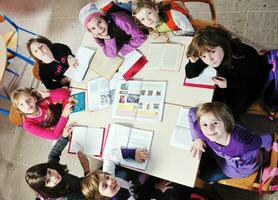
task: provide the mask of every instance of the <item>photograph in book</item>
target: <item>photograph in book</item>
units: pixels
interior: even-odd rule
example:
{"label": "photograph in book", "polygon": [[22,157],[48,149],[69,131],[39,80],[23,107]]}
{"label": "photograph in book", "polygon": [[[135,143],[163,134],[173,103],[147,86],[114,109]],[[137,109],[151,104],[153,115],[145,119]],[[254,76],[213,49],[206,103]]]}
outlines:
{"label": "photograph in book", "polygon": [[72,113],[83,111],[85,110],[85,92],[81,92],[77,93],[70,96],[74,99],[74,104],[76,105],[74,105]]}
{"label": "photograph in book", "polygon": [[75,126],[74,128],[73,126],[73,131],[71,136],[70,143],[68,148],[68,152],[71,153],[75,154],[79,151],[83,151],[86,155],[95,156],[100,156],[102,152],[102,147],[104,140],[104,136],[105,130],[104,128],[100,128],[83,126]]}
{"label": "photograph in book", "polygon": [[120,82],[121,78],[122,78],[120,74],[116,73],[112,79],[110,80],[105,79],[104,77],[100,77],[95,79],[90,80],[87,82],[88,100],[88,111],[94,111],[102,109],[111,106],[114,98],[114,95],[117,84]]}
{"label": "photograph in book", "polygon": [[149,61],[148,65],[149,69],[169,70],[172,71],[179,71],[180,69],[181,64],[185,47],[184,45],[177,43],[151,43],[150,46],[147,56],[147,58]]}
{"label": "photograph in book", "polygon": [[112,117],[116,118],[131,119],[151,121],[161,121],[163,116],[164,102],[166,92],[166,88],[167,82],[165,81],[142,81],[133,80],[129,81],[121,81],[117,88],[115,92],[115,97],[113,102]]}
{"label": "photograph in book", "polygon": [[[128,127],[118,124],[110,124],[108,130],[106,138],[104,144],[104,148],[103,152],[102,159],[107,160],[113,160],[113,151],[119,148],[124,148],[133,149],[142,148],[147,149],[150,153],[153,136],[153,132],[154,131]],[[144,170],[146,170],[147,165],[147,161],[141,163],[136,161],[133,159],[120,159],[119,163],[122,165],[139,169]]]}
{"label": "photograph in book", "polygon": [[79,65],[76,67],[69,67],[65,73],[64,75],[80,83],[84,78],[87,71],[91,62],[92,58],[94,55],[96,50],[88,47],[80,46],[77,52],[75,57],[78,61]]}
{"label": "photograph in book", "polygon": [[190,150],[192,146],[192,138],[190,130],[189,120],[188,118],[189,108],[182,108],[179,113],[176,124],[172,132],[172,134],[170,140],[170,145],[180,148],[184,150],[190,151]]}
{"label": "photograph in book", "polygon": [[185,77],[184,83],[183,84],[184,86],[195,87],[206,88],[210,89],[214,89],[215,87],[215,86],[214,82],[212,78],[216,76],[216,70],[212,67],[208,66],[210,67],[206,67],[201,74],[197,77],[189,79]]}

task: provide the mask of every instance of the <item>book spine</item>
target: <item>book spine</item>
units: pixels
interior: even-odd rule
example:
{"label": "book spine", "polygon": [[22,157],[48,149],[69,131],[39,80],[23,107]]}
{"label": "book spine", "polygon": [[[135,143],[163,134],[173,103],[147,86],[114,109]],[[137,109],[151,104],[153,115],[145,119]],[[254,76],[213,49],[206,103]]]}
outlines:
{"label": "book spine", "polygon": [[143,56],[127,71],[123,76],[123,77],[126,81],[130,79],[139,71],[143,68],[148,61],[145,56]]}

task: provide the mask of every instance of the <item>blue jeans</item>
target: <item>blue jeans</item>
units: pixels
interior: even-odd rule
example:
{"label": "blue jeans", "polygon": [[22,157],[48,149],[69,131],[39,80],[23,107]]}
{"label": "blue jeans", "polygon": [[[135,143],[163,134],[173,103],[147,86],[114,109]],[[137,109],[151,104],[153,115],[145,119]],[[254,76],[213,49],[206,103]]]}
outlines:
{"label": "blue jeans", "polygon": [[205,153],[202,154],[202,156],[200,166],[200,172],[199,177],[203,180],[207,182],[215,182],[222,179],[227,179],[231,177],[229,177],[223,173],[223,172],[219,167],[216,161],[215,156],[217,156],[212,149],[208,146],[207,147]]}

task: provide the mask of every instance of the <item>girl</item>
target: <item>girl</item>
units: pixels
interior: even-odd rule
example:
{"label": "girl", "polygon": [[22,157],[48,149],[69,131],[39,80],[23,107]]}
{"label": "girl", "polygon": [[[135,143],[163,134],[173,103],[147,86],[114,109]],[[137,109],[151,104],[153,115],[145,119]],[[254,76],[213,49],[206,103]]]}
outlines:
{"label": "girl", "polygon": [[[48,162],[46,163],[40,164],[33,166],[27,170],[25,175],[25,179],[28,185],[39,194],[42,198],[46,199],[51,198],[58,198],[62,200],[85,200],[85,197],[82,195],[80,185],[81,178],[79,178],[73,175],[69,174],[66,165],[59,164],[60,156],[63,150],[66,146],[68,142],[68,138],[72,130],[71,126],[67,126],[64,130],[62,135],[56,143],[52,148],[48,156]],[[82,152],[78,152],[78,157],[80,161],[83,168],[85,174],[89,173],[89,163],[86,157]]]}
{"label": "girl", "polygon": [[74,57],[69,47],[65,45],[57,43],[53,43],[46,38],[41,36],[39,36],[30,39],[27,43],[27,48],[30,54],[33,58],[35,60],[39,63],[39,75],[43,83],[47,89],[53,89],[60,88],[64,86],[69,86],[70,82],[70,79],[64,76],[65,71],[71,66],[76,67],[78,66],[78,61]]}
{"label": "girl", "polygon": [[[193,140],[193,144],[191,150],[193,157],[197,154],[200,158],[202,152],[205,152],[204,159],[203,158],[200,166],[200,176],[204,181],[213,182],[221,179],[232,178],[238,178],[250,176],[253,173],[258,170],[263,163],[263,156],[260,148],[265,148],[268,152],[271,148],[272,142],[272,136],[269,134],[259,135],[254,135],[247,129],[235,123],[234,119],[230,110],[224,103],[218,102],[212,102],[210,103],[205,103],[198,108],[191,108],[189,112],[189,121]],[[204,150],[207,144],[211,149]],[[212,153],[209,156],[208,153]]]}
{"label": "girl", "polygon": [[155,37],[159,37],[160,40],[166,41],[168,40],[168,36],[167,32],[171,32],[175,35],[181,36],[182,35],[194,35],[194,29],[190,22],[191,17],[183,2],[164,1],[159,3],[155,3],[155,1],[151,0],[137,0],[133,6],[132,15],[142,24],[149,29],[150,33]]}
{"label": "girl", "polygon": [[79,16],[80,21],[83,26],[90,32],[91,32],[96,41],[102,48],[106,56],[111,57],[115,57],[119,53],[124,56],[125,55],[137,48],[146,40],[146,37],[136,24],[132,20],[126,13],[119,11],[121,12],[104,13],[98,10],[95,4],[90,3],[81,9]]}
{"label": "girl", "polygon": [[67,100],[70,94],[70,90],[63,88],[56,89],[48,92],[43,92],[39,90],[33,90],[29,88],[19,88],[12,92],[11,96],[11,100],[14,106],[22,117],[23,121],[23,128],[27,131],[35,135],[40,137],[54,140],[59,138],[68,120],[68,117],[72,110],[73,105],[73,101],[69,100],[68,102]]}
{"label": "girl", "polygon": [[239,39],[232,39],[230,33],[218,28],[208,27],[197,32],[194,36],[192,41],[187,50],[187,57],[189,58],[189,62],[185,68],[187,78],[192,78],[196,77],[208,66],[213,66],[217,72],[217,76],[212,79],[217,87],[214,92],[213,100],[224,102],[230,107],[236,120],[240,114],[244,113],[254,100],[256,100],[261,92],[268,73],[270,69],[270,67],[266,65],[264,58],[258,54],[254,48],[248,45],[241,43]]}

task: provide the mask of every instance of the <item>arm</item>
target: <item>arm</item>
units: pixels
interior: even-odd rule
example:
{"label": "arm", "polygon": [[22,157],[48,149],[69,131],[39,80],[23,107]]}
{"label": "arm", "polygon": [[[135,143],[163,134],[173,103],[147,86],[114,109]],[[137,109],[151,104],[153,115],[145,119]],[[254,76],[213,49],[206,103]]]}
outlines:
{"label": "arm", "polygon": [[60,156],[62,152],[66,146],[68,142],[68,138],[64,138],[66,137],[61,136],[52,148],[48,156],[48,162],[55,162],[59,163],[60,160]]}
{"label": "arm", "polygon": [[186,74],[186,78],[193,78],[199,76],[201,73],[207,66],[201,59],[199,59],[194,63],[193,63],[190,61],[186,64],[185,69]]}
{"label": "arm", "polygon": [[62,88],[57,88],[59,89],[51,90],[48,92],[50,93],[49,100],[52,102],[50,103],[54,103],[58,102],[60,103],[64,100],[68,99],[70,95],[70,91],[68,89]]}
{"label": "arm", "polygon": [[120,51],[122,55],[126,55],[127,54],[138,47],[143,44],[146,39],[146,37],[144,34],[132,19],[131,17],[122,12],[120,12],[112,14],[112,16],[117,26],[131,36],[131,38],[128,43],[123,45]]}
{"label": "arm", "polygon": [[45,65],[43,68],[41,66],[39,70],[39,75],[41,79],[41,80],[47,89],[52,90],[52,89],[61,88],[62,86],[59,81],[55,81],[53,80],[53,76],[47,71],[47,67],[48,67],[52,67],[50,66],[51,65],[47,66],[47,64],[43,64]]}
{"label": "arm", "polygon": [[68,119],[69,118],[65,117],[61,116],[56,126],[51,128],[47,128],[43,127],[37,122],[27,119],[25,121],[23,125],[26,130],[34,135],[44,138],[53,140],[58,139],[61,134],[62,134],[63,130],[67,123]]}
{"label": "arm", "polygon": [[180,36],[189,35],[193,35],[195,31],[192,25],[186,16],[182,13],[172,9],[170,12],[171,12],[174,22],[179,28],[181,30],[173,31],[174,35]]}

